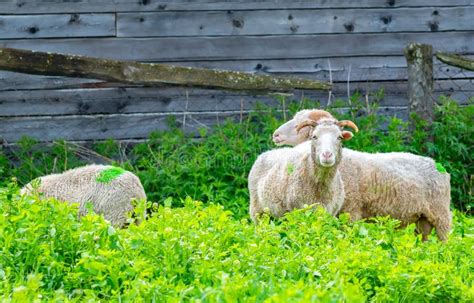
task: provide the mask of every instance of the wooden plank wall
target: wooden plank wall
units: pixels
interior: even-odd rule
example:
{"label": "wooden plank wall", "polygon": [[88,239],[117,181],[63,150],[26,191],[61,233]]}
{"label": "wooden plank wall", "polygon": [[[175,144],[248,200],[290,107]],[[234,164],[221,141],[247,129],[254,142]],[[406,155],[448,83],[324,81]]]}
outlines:
{"label": "wooden plank wall", "polygon": [[[474,55],[474,0],[423,0],[257,1],[200,1],[182,0],[168,1],[146,0],[50,0],[46,1],[0,0],[0,46],[150,62],[166,62],[179,65],[234,70],[274,75],[291,75],[313,79],[334,81],[331,101],[337,98],[347,99],[347,91],[371,94],[383,88],[385,93],[380,103],[380,113],[407,118],[406,67],[403,49],[409,42],[429,43],[437,50]],[[277,108],[281,106],[274,96],[255,96],[244,93],[176,87],[150,88],[120,85],[93,80],[31,75],[0,71],[0,139],[12,144],[26,134],[41,141],[61,139],[84,141],[113,138],[124,140],[146,138],[151,131],[166,129],[169,116],[175,116],[177,125],[184,125],[185,131],[195,133],[198,127],[210,127],[229,118],[237,120],[253,109],[258,101]],[[446,94],[465,104],[474,93],[474,73],[460,70],[435,60],[436,95]],[[328,92],[297,91],[292,99],[299,101],[304,97],[320,101],[324,107],[328,101]]]}

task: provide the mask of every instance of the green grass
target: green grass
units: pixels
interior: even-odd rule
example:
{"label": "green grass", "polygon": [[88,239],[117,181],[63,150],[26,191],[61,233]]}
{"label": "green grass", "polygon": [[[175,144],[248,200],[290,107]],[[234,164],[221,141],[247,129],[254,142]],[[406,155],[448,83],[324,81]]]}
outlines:
{"label": "green grass", "polygon": [[139,226],[132,225],[127,229],[117,230],[108,225],[101,217],[93,214],[77,219],[77,207],[51,200],[18,196],[18,186],[10,184],[0,190],[0,296],[4,301],[29,302],[36,300],[63,302],[67,301],[164,302],[367,302],[472,302],[474,298],[473,274],[474,270],[474,220],[457,212],[454,219],[454,228],[446,244],[438,242],[433,235],[429,242],[422,243],[420,237],[414,237],[414,226],[397,230],[398,221],[382,217],[374,223],[350,222],[348,217],[334,218],[321,209],[296,211],[279,220],[264,219],[257,227],[246,219],[237,219],[220,205],[209,203],[205,204],[186,198],[182,203],[183,207],[154,206],[152,216]]}

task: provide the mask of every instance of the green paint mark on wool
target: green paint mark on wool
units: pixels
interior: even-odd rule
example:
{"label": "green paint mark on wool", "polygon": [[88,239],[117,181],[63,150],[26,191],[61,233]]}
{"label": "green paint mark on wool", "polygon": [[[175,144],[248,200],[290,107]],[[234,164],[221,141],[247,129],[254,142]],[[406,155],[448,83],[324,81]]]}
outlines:
{"label": "green paint mark on wool", "polygon": [[290,175],[293,173],[295,168],[294,168],[293,164],[288,164],[287,169],[287,173]]}
{"label": "green paint mark on wool", "polygon": [[100,174],[96,177],[96,181],[100,183],[108,183],[119,177],[121,175],[127,171],[119,167],[112,167],[110,168],[104,169],[104,170],[100,172]]}
{"label": "green paint mark on wool", "polygon": [[435,166],[437,170],[441,173],[447,173],[446,169],[444,167],[441,163],[435,162]]}

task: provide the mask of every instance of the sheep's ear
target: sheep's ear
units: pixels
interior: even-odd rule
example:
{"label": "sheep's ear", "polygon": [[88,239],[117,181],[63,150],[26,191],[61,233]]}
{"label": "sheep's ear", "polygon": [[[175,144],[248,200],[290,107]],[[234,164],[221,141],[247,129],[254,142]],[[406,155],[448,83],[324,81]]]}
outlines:
{"label": "sheep's ear", "polygon": [[350,140],[353,136],[353,133],[349,131],[342,131],[342,137],[344,141]]}

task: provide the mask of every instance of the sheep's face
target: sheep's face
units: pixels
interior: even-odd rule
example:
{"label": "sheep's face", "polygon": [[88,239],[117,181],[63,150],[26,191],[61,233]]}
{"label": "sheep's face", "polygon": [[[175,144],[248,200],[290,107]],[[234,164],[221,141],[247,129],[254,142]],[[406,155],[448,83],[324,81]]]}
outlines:
{"label": "sheep's face", "polygon": [[304,121],[309,119],[312,120],[316,120],[322,117],[332,118],[331,114],[325,111],[321,110],[302,110],[295,114],[294,118],[279,127],[273,134],[273,141],[277,146],[286,145],[294,146],[299,144],[308,140],[311,134],[312,128],[310,127],[305,127],[297,131],[297,127]]}
{"label": "sheep's face", "polygon": [[310,134],[310,129],[307,127],[299,132],[296,131],[296,127],[298,126],[298,120],[292,119],[287,122],[279,127],[273,134],[273,141],[277,146],[286,145],[294,146],[306,141]]}
{"label": "sheep's face", "polygon": [[323,119],[318,122],[311,134],[311,152],[313,160],[318,166],[327,167],[332,167],[336,165],[340,162],[342,150],[342,141],[352,139],[352,133],[348,131],[344,131],[341,127],[337,125],[335,120]]}

